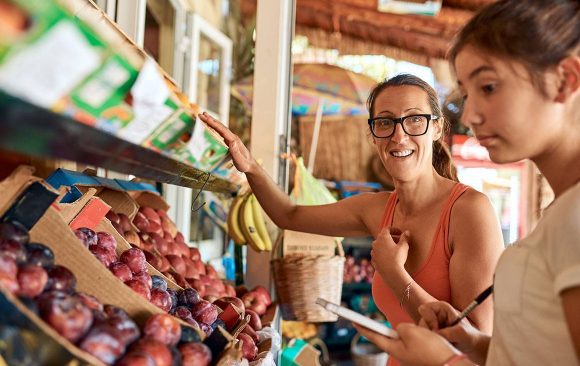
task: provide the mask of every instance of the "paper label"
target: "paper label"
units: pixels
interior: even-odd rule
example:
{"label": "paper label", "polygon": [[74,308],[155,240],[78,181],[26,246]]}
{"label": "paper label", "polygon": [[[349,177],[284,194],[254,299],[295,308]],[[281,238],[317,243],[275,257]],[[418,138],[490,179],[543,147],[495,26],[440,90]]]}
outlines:
{"label": "paper label", "polygon": [[158,71],[153,61],[147,60],[142,68],[136,81],[131,90],[133,101],[133,110],[135,117],[126,127],[120,130],[119,136],[124,139],[137,144],[141,144],[154,130],[174,112],[176,108],[169,107],[166,102],[170,96],[170,92],[165,83],[164,79]]}
{"label": "paper label", "polygon": [[283,240],[283,256],[292,255],[310,255],[331,256],[335,256],[336,247],[335,238],[321,235],[285,230]]}

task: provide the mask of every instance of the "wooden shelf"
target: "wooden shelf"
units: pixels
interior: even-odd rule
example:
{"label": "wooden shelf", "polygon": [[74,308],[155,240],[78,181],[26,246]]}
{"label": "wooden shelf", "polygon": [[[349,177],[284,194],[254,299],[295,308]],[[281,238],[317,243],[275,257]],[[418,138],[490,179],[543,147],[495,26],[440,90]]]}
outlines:
{"label": "wooden shelf", "polygon": [[[38,157],[64,159],[100,167],[154,181],[198,189],[202,187],[207,178],[208,173],[149,149],[129,142],[107,133],[75,121],[68,117],[54,113],[11,96],[0,90],[0,148],[6,150]],[[238,188],[233,184],[223,179],[211,176],[203,190],[222,192],[234,192]]]}

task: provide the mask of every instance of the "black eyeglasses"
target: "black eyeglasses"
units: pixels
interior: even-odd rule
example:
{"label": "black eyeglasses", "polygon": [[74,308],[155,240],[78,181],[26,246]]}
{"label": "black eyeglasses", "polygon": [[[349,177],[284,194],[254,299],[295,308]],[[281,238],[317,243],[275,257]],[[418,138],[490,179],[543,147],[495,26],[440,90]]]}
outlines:
{"label": "black eyeglasses", "polygon": [[427,132],[430,120],[437,120],[439,116],[428,114],[418,114],[414,115],[411,115],[398,118],[376,117],[368,119],[368,122],[372,135],[377,138],[386,138],[390,137],[394,134],[397,124],[401,124],[404,132],[410,136],[418,136],[423,135]]}

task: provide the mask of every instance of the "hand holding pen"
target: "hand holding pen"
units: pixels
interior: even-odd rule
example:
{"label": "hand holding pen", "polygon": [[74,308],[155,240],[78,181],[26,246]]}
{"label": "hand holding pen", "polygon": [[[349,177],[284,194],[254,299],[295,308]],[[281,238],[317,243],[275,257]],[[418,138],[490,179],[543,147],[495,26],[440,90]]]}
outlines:
{"label": "hand holding pen", "polygon": [[491,286],[479,295],[461,312],[448,303],[443,301],[439,301],[421,305],[418,310],[422,318],[419,323],[420,326],[431,330],[442,336],[454,346],[461,351],[469,355],[478,355],[482,345],[486,343],[485,340],[489,338],[489,334],[483,333],[468,321],[463,321],[477,306],[485,301],[493,291],[493,287]]}
{"label": "hand holding pen", "polygon": [[448,303],[441,301],[421,305],[418,310],[422,318],[419,324],[431,330],[438,330],[455,326],[463,319],[467,317],[475,308],[486,300],[493,291],[493,284],[480,293],[461,313]]}
{"label": "hand holding pen", "polygon": [[492,294],[493,290],[493,284],[486,289],[471,302],[461,313],[456,319],[450,323],[447,327],[451,327],[457,325],[460,321],[466,317],[479,305]]}

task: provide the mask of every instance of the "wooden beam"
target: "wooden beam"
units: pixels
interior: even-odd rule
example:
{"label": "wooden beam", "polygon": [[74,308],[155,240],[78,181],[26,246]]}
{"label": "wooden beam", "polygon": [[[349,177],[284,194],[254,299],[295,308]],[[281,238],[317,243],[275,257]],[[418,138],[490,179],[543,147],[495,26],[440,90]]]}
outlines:
{"label": "wooden beam", "polygon": [[466,9],[471,10],[477,10],[483,7],[496,1],[497,0],[443,0],[443,7],[453,7]]}
{"label": "wooden beam", "polygon": [[[443,9],[438,16],[433,17],[414,15],[403,15],[379,12],[376,8],[372,9],[348,4],[346,1],[319,0],[315,1],[307,0],[297,0],[297,21],[300,22],[299,18],[301,13],[310,11],[315,13],[320,16],[338,17],[350,20],[361,20],[379,23],[387,27],[396,27],[415,32],[441,36],[448,38],[456,33],[470,16],[471,18],[472,13],[468,11],[456,9]],[[459,21],[451,21],[457,17]]]}
{"label": "wooden beam", "polygon": [[[377,0],[297,0],[296,19],[297,26],[301,26],[320,29],[337,35],[342,34],[363,40],[401,49],[416,53],[422,53],[429,57],[444,58],[454,36],[472,16],[473,12],[461,8],[444,6],[437,16],[433,17],[414,15],[404,15],[378,12],[377,7]],[[248,16],[255,13],[256,5],[255,0],[241,0],[242,13]],[[450,0],[467,6],[470,1],[466,0]],[[493,1],[491,0],[470,0],[477,3]]]}
{"label": "wooden beam", "polygon": [[[339,22],[339,26],[340,34],[351,36],[363,40],[400,48],[410,51],[422,53],[430,57],[444,58],[451,41],[452,35],[444,36],[420,32],[402,24],[396,23],[385,24],[379,20],[371,18],[364,19],[357,17],[352,17],[349,19],[342,17]],[[321,29],[330,33],[337,32],[330,16],[321,16],[321,12],[311,11],[297,11],[297,25]]]}

